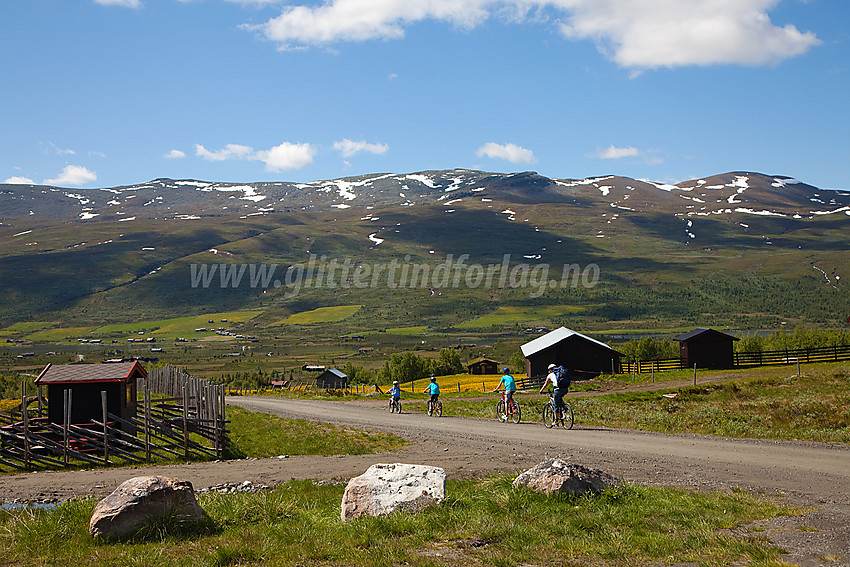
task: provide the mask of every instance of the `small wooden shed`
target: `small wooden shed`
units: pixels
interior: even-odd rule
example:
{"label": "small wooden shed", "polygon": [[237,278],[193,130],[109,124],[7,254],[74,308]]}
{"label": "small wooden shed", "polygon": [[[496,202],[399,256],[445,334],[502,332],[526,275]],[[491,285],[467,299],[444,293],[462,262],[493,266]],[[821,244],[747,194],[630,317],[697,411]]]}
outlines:
{"label": "small wooden shed", "polygon": [[136,415],[137,380],[147,378],[147,372],[138,360],[126,363],[47,365],[35,380],[35,385],[46,385],[48,402],[48,419],[50,423],[62,425],[64,421],[64,391],[69,390],[71,397],[71,408],[70,423],[75,424],[85,424],[95,420],[102,421],[102,409],[101,392],[106,391],[107,412],[126,420]]}
{"label": "small wooden shed", "polygon": [[470,374],[477,375],[494,374],[498,373],[498,362],[483,357],[479,357],[471,361],[466,364],[467,372]]}
{"label": "small wooden shed", "polygon": [[347,387],[347,375],[341,371],[335,368],[329,368],[317,376],[317,388],[327,388],[342,389]]}
{"label": "small wooden shed", "polygon": [[568,369],[574,378],[588,378],[603,373],[620,372],[620,360],[621,354],[606,344],[565,327],[560,327],[521,346],[521,350],[526,359],[526,373],[528,377],[544,376],[548,373],[547,368],[549,364],[561,365]]}
{"label": "small wooden shed", "polygon": [[733,342],[740,339],[725,333],[708,328],[698,328],[681,335],[673,339],[680,342],[680,357],[686,367],[691,368],[695,365],[699,368],[712,369],[721,369],[734,367],[734,352]]}

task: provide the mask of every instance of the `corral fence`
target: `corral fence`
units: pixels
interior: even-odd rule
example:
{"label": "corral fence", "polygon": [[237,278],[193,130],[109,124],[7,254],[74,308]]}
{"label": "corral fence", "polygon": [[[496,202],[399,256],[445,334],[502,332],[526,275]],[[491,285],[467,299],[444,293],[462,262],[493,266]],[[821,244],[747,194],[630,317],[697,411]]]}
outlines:
{"label": "corral fence", "polygon": [[[742,368],[760,366],[797,364],[798,363],[837,362],[850,360],[850,345],[840,346],[819,347],[753,352],[733,352],[733,367]],[[668,359],[632,362],[622,362],[623,373],[630,374],[648,373],[669,370],[687,369],[688,367],[685,360],[677,358]]]}
{"label": "corral fence", "polygon": [[[21,384],[21,405],[16,409],[0,413],[0,469],[31,470],[77,466],[81,463],[104,466],[118,464],[144,464],[155,459],[199,459],[220,457],[228,444],[223,387],[190,376],[178,368],[164,367],[150,371],[146,380],[140,380],[137,386],[141,399],[137,399],[135,417],[123,418],[107,411],[107,392],[101,391],[102,418],[85,423],[71,423],[73,392],[70,388],[63,391],[63,399],[46,401],[63,405],[63,424],[51,423],[46,416],[47,405],[42,397],[26,397],[25,383]],[[36,399],[39,405],[35,411],[27,408]]]}

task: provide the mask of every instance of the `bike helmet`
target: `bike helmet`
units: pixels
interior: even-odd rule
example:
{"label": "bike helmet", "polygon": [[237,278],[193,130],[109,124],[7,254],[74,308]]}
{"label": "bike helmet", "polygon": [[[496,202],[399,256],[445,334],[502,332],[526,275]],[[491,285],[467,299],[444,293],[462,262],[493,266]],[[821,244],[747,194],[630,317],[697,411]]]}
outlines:
{"label": "bike helmet", "polygon": [[436,379],[433,375],[430,379],[430,381],[435,382],[436,380]]}
{"label": "bike helmet", "polygon": [[502,370],[504,373],[508,373],[509,371],[509,367],[503,367]]}
{"label": "bike helmet", "polygon": [[551,370],[555,368],[555,364],[552,363],[548,365],[547,369],[550,370]]}
{"label": "bike helmet", "polygon": [[393,385],[398,385],[399,383],[399,381],[395,380],[394,382],[393,380]]}

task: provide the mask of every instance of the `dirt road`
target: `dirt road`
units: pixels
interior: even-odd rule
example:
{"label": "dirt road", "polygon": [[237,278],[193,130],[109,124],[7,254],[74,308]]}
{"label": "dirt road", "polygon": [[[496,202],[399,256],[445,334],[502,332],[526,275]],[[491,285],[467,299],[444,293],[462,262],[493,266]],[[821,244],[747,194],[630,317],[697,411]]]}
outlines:
{"label": "dirt road", "polygon": [[329,402],[247,397],[229,399],[228,403],[285,417],[304,418],[367,429],[390,431],[411,442],[398,452],[360,456],[301,456],[128,469],[40,473],[0,476],[0,500],[65,498],[87,495],[106,495],[125,479],[143,474],[160,474],[189,479],[198,489],[224,482],[250,482],[271,485],[293,479],[349,479],[377,462],[408,462],[443,466],[451,478],[478,476],[497,471],[521,471],[548,457],[559,456],[590,467],[599,468],[633,482],[713,489],[741,488],[787,499],[791,503],[814,508],[806,517],[781,519],[768,524],[766,534],[791,552],[788,559],[801,565],[835,565],[850,565],[850,450],[847,446],[800,442],[727,439],[700,435],[670,435],[582,426],[580,421],[573,430],[546,430],[535,416],[527,416],[537,421],[502,425],[494,420],[451,417],[451,402],[447,399],[444,418],[430,418],[420,413],[388,414],[383,401],[361,402]]}

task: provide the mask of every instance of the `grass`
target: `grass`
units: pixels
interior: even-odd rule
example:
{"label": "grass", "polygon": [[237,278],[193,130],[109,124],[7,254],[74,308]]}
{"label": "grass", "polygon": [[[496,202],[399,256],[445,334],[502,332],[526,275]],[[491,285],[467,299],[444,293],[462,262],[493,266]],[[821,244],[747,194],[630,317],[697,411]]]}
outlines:
{"label": "grass", "polygon": [[553,305],[549,306],[522,307],[516,306],[500,306],[495,311],[469,321],[467,321],[453,326],[459,329],[469,329],[490,327],[495,326],[520,324],[525,325],[533,325],[539,323],[551,323],[553,318],[583,311],[586,307],[567,305]]}
{"label": "grass", "polygon": [[780,551],[759,534],[740,528],[757,520],[798,512],[743,493],[695,493],[677,489],[625,485],[595,498],[573,497],[547,497],[523,488],[512,488],[510,476],[502,475],[474,481],[448,481],[446,501],[419,514],[394,513],[388,516],[341,522],[339,513],[343,487],[297,480],[257,494],[201,494],[199,501],[210,517],[210,523],[186,531],[168,530],[152,531],[125,542],[105,543],[92,539],[87,530],[94,500],[70,501],[50,511],[26,510],[0,512],[0,545],[6,566],[43,565],[146,565],[154,567],[185,565],[226,566],[252,564],[270,566],[319,565],[386,566],[563,564],[624,565],[675,564],[781,566]]}
{"label": "grass", "polygon": [[287,318],[272,324],[274,326],[288,324],[292,325],[297,324],[301,325],[306,324],[337,322],[341,321],[355,314],[364,305],[344,305],[338,306],[322,307],[308,311],[292,314]]}
{"label": "grass", "polygon": [[282,455],[318,455],[363,454],[385,451],[397,448],[403,444],[403,440],[389,433],[365,431],[299,419],[286,419],[261,413],[254,413],[238,407],[228,406],[227,416],[230,421],[231,439],[233,446],[231,450],[232,456],[271,457]]}

